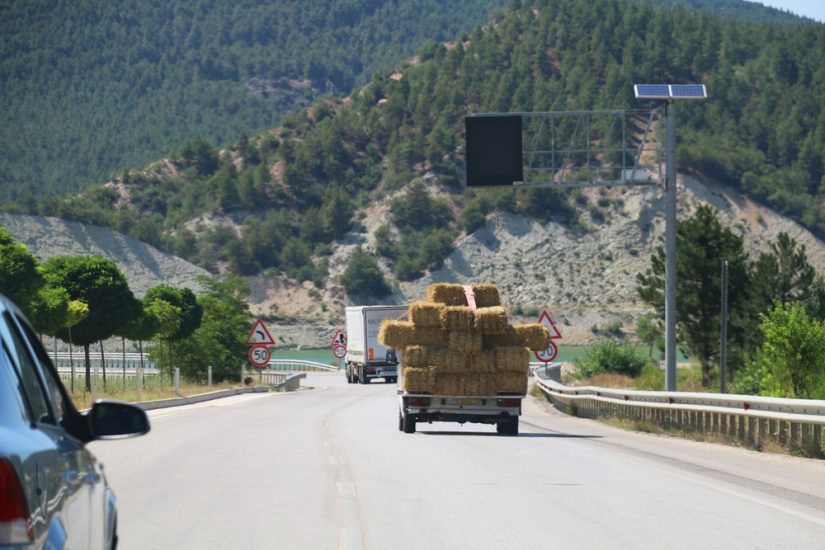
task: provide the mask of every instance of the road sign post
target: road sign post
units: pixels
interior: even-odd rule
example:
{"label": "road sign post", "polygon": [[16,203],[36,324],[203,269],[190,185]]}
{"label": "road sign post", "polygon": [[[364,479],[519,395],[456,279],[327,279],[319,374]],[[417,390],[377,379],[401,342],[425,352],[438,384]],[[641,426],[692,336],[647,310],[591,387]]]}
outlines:
{"label": "road sign post", "polygon": [[535,355],[539,361],[546,363],[552,362],[557,356],[558,352],[558,347],[553,340],[562,338],[562,337],[552,318],[545,309],[541,314],[537,323],[546,327],[550,334],[551,341],[549,347],[544,350],[536,351]]}

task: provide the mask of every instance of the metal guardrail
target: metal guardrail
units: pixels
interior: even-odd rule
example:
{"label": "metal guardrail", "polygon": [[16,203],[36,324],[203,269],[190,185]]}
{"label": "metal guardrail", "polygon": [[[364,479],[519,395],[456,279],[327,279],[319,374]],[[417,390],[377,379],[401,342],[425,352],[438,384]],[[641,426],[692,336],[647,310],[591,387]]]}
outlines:
{"label": "metal guardrail", "polygon": [[268,370],[301,372],[320,371],[338,372],[340,368],[333,366],[313,361],[304,360],[282,359],[273,359],[268,362],[267,368],[262,371],[267,372]]}
{"label": "metal guardrail", "polygon": [[603,416],[650,422],[664,428],[717,434],[751,447],[761,448],[770,443],[818,457],[825,456],[825,450],[822,446],[822,434],[825,423],[825,400],[809,400],[723,394],[626,390],[588,386],[568,387],[544,376],[540,367],[533,369],[538,386],[556,408],[568,414],[593,419]]}

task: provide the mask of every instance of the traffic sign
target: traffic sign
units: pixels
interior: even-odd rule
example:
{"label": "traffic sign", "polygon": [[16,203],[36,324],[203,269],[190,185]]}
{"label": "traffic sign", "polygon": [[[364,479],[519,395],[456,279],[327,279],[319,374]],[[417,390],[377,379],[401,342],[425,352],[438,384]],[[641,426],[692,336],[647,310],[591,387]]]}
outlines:
{"label": "traffic sign", "polygon": [[551,341],[547,349],[535,352],[535,355],[539,361],[546,363],[552,362],[556,358],[558,351],[558,349],[555,343]]}
{"label": "traffic sign", "polygon": [[544,326],[549,330],[551,341],[549,346],[547,349],[535,352],[535,355],[539,361],[548,363],[554,360],[558,353],[558,347],[552,340],[557,339],[561,339],[562,337],[552,318],[546,310],[543,310],[539,318],[538,323]]}
{"label": "traffic sign", "polygon": [[332,348],[333,354],[336,358],[341,359],[345,357],[346,353],[346,349],[344,346],[338,345],[334,345]]}
{"label": "traffic sign", "polygon": [[264,367],[269,361],[271,357],[271,353],[268,347],[261,345],[256,345],[249,348],[248,355],[249,362],[254,366],[259,367]]}
{"label": "traffic sign", "polygon": [[550,339],[561,339],[562,337],[553,320],[545,309],[541,314],[539,318],[538,323],[543,325],[547,327],[550,332]]}
{"label": "traffic sign", "polygon": [[264,346],[275,345],[276,342],[261,319],[257,319],[250,332],[245,345],[258,346]]}
{"label": "traffic sign", "polygon": [[346,348],[347,342],[346,333],[341,329],[337,329],[332,339],[331,344],[334,350],[335,346],[340,346]]}

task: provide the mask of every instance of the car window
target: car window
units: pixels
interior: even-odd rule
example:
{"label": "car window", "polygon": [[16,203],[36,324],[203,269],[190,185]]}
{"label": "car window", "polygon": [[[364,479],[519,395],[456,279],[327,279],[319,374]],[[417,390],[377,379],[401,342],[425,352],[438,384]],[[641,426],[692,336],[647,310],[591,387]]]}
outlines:
{"label": "car window", "polygon": [[18,318],[18,325],[27,336],[28,341],[33,349],[45,382],[47,391],[54,409],[55,421],[58,423],[62,422],[65,414],[65,403],[64,394],[61,390],[61,383],[51,368],[51,361],[42,344],[39,338],[34,332],[29,325]]}
{"label": "car window", "polygon": [[17,370],[21,380],[24,392],[31,414],[31,419],[37,422],[54,422],[41,381],[37,373],[37,366],[29,352],[22,337],[8,312],[3,312],[4,322],[0,324],[4,333],[4,346],[6,353],[11,357],[11,362]]}

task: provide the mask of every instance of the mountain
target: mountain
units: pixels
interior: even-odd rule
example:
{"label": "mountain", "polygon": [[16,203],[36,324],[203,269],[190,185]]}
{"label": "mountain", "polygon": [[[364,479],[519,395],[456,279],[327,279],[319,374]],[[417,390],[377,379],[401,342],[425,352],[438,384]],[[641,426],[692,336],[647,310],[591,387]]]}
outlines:
{"label": "mountain", "polygon": [[[651,203],[634,213],[625,210],[636,192],[612,189],[603,191],[514,189],[464,190],[463,119],[469,113],[644,108],[632,96],[632,85],[639,82],[706,82],[710,100],[678,107],[678,166],[696,182],[726,190],[732,204],[763,202],[821,237],[825,224],[819,192],[825,165],[825,120],[823,95],[825,27],[811,24],[791,26],[723,18],[682,6],[663,8],[614,0],[521,0],[457,42],[430,43],[395,68],[378,75],[344,99],[324,98],[267,133],[247,137],[221,150],[203,139],[188,144],[174,155],[65,200],[46,199],[22,205],[38,213],[113,227],[216,272],[229,270],[248,276],[255,284],[257,311],[275,320],[335,319],[347,302],[366,298],[345,294],[340,278],[358,244],[378,258],[400,301],[419,296],[423,281],[441,277],[501,279],[507,299],[527,312],[551,300],[576,306],[576,295],[591,294],[604,301],[643,268],[656,241],[655,193],[646,196]],[[526,236],[541,228],[548,233],[530,246],[563,261],[564,295],[541,283],[540,277],[555,266],[523,251],[502,254],[512,268],[486,257],[497,269],[486,273],[464,258],[477,235],[486,229],[491,250],[509,237],[488,227],[492,223]],[[622,276],[590,291],[573,272],[578,264],[573,244],[585,246],[615,217],[637,220],[597,246],[602,256],[580,260],[592,280],[623,264]],[[624,234],[637,236],[626,253],[607,252],[609,241],[621,242]],[[553,234],[568,244],[569,252],[543,245]],[[611,299],[618,305],[633,299],[628,293]]]}
{"label": "mountain", "polygon": [[320,0],[297,2],[290,0],[185,0],[128,2],[124,3],[86,0],[55,0],[44,2],[13,0],[0,4],[0,102],[5,107],[0,135],[0,202],[21,200],[27,195],[60,195],[77,192],[125,170],[140,167],[195,139],[204,138],[218,144],[236,140],[245,132],[251,134],[273,127],[285,114],[306,106],[321,94],[343,95],[411,53],[427,40],[449,40],[485,21],[505,0]]}

